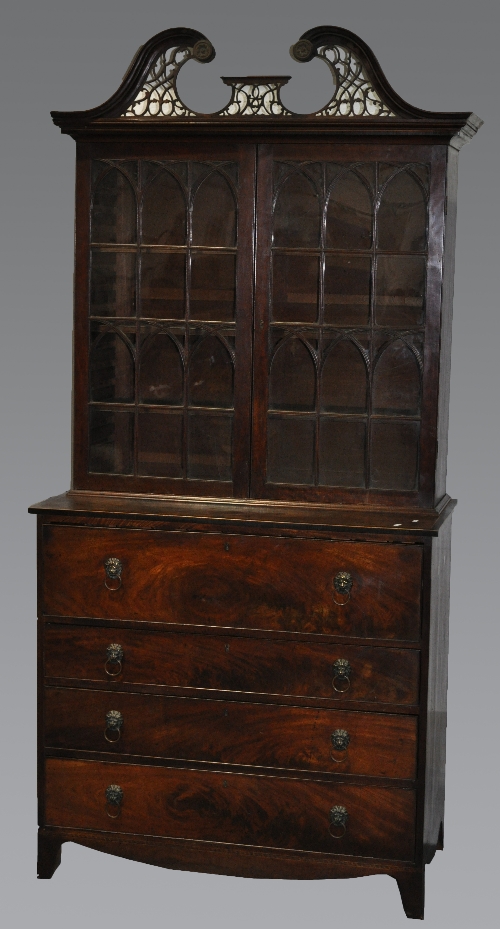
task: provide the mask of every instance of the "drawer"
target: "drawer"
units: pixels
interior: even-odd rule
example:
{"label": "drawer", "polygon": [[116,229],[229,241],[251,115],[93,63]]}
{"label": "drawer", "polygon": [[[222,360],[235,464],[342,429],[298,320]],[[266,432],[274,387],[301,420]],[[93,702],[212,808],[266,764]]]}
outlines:
{"label": "drawer", "polygon": [[[293,849],[411,861],[414,856],[415,830],[415,793],[412,789],[361,787],[339,784],[327,784],[304,780],[165,768],[160,767],[54,759],[46,759],[46,825],[53,826],[151,835],[287,849]],[[330,833],[330,811],[335,806],[345,807],[348,817],[343,838],[335,838]],[[108,785],[118,785],[124,793],[119,807],[107,805],[105,792]],[[343,831],[340,827],[331,827],[336,834]]]}
{"label": "drawer", "polygon": [[[45,743],[47,747],[103,752],[109,751],[168,759],[193,760],[232,765],[299,769],[393,778],[412,779],[416,773],[417,718],[401,715],[376,714],[215,700],[207,700],[64,688],[47,688],[45,707]],[[120,714],[119,729],[107,728],[106,716],[110,710]],[[342,742],[342,747],[333,747],[332,734]]]}
{"label": "drawer", "polygon": [[[45,525],[43,539],[43,612],[48,615],[117,618],[192,625],[249,628],[415,641],[420,637],[421,545],[351,542],[331,542],[203,533],[69,527]],[[107,579],[104,564],[108,558],[118,558],[122,565],[121,581]],[[350,574],[351,590],[345,594],[334,589],[334,580],[341,571]]]}
{"label": "drawer", "polygon": [[[246,636],[214,635],[195,633],[154,632],[125,629],[111,629],[48,623],[45,627],[45,676],[65,680],[114,681],[130,684],[166,685],[171,687],[296,696],[407,705],[417,704],[419,697],[419,654],[418,650],[348,645],[330,645],[302,642],[253,639]],[[108,646],[114,643],[120,645],[123,655],[121,664],[106,664]],[[348,662],[348,678],[336,678],[333,687],[334,663],[340,659]]]}

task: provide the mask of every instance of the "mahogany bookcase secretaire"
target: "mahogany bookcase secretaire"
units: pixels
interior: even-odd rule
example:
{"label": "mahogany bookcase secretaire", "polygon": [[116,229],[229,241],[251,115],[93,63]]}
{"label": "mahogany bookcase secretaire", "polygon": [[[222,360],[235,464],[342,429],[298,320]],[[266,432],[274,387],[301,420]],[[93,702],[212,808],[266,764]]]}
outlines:
{"label": "mahogany bookcase secretaire", "polygon": [[222,78],[232,89],[229,104],[212,115],[199,115],[183,105],[177,90],[177,73],[187,61],[210,62],[216,53],[206,37],[191,29],[167,29],[140,48],[117,92],[101,106],[85,112],[53,112],[54,123],[77,141],[73,452],[72,490],[30,508],[38,515],[39,601],[39,877],[51,878],[65,841],[165,867],[243,876],[307,879],[386,873],[397,880],[407,916],[423,917],[425,866],[443,843],[447,641],[451,500],[445,492],[457,154],[482,124],[472,113],[429,113],[406,104],[390,87],[369,47],[347,30],[323,26],[306,32],[290,51],[295,61],[323,60],[332,74],[331,102],[311,116],[292,113],[280,101],[284,76]]}

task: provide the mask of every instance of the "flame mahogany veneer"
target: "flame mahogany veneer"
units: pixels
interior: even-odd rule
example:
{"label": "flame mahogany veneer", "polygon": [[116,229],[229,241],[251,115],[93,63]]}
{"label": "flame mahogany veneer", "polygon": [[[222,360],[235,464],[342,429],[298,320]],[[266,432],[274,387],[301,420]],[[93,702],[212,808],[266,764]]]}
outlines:
{"label": "flame mahogany veneer", "polygon": [[397,880],[407,917],[424,918],[424,869],[443,842],[451,501],[445,489],[457,164],[458,151],[482,123],[473,113],[430,113],[407,104],[390,87],[368,45],[346,30],[322,26],[305,33],[290,51],[296,62],[325,61],[333,78],[332,98],[320,112],[303,117],[286,109],[279,96],[286,77],[224,78],[232,99],[214,115],[193,114],[178,95],[177,72],[191,61],[207,65],[216,55],[209,39],[192,29],[167,29],[141,47],[116,94],[92,111],[52,114],[55,123],[77,143],[72,490],[30,508],[38,518],[39,766],[39,878],[51,879],[68,840],[117,856],[171,868],[256,878],[319,879],[389,874]]}

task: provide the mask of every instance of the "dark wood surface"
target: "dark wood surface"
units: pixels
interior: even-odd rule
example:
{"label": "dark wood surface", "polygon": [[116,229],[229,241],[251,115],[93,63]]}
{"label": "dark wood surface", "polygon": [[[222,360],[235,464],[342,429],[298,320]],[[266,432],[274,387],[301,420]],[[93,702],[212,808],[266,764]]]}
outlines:
{"label": "dark wood surface", "polygon": [[424,920],[425,887],[424,867],[411,872],[402,873],[396,877],[405,913],[408,918],[420,919]]}
{"label": "dark wood surface", "polygon": [[431,860],[436,849],[443,846],[445,795],[445,778],[448,674],[447,663],[449,636],[450,562],[451,550],[451,518],[443,528],[438,539],[433,541],[432,552],[432,568],[433,582],[430,609],[429,648],[426,727],[426,758],[424,822],[423,826],[424,858],[426,862]]}
{"label": "dark wood surface", "polygon": [[[46,762],[46,825],[159,835],[208,841],[213,840],[246,845],[296,849],[412,861],[414,856],[414,823],[415,794],[413,790],[396,788],[354,787],[341,784],[328,786],[311,781],[269,777],[264,779],[256,776],[65,760],[49,758]],[[344,805],[349,813],[348,827],[343,839],[332,838],[329,831],[329,812],[333,805]],[[105,790],[109,784],[118,784],[125,794],[119,816],[111,821],[106,811]]]}
{"label": "dark wood surface", "polygon": [[[198,625],[291,630],[301,632],[418,640],[420,631],[421,548],[416,545],[389,545],[373,543],[330,543],[233,536],[129,531],[46,526],[44,533],[44,579],[43,610],[47,615],[116,617]],[[117,556],[123,563],[121,588],[110,591],[105,585],[104,561]],[[334,577],[343,570],[352,575],[352,587],[348,601],[333,588]]]}
{"label": "dark wood surface", "polygon": [[[267,640],[264,648],[261,640],[247,637],[215,636],[187,633],[157,633],[126,629],[110,629],[47,623],[45,627],[45,676],[59,683],[80,681],[107,682],[108,686],[145,684],[187,689],[192,692],[197,690],[284,695],[335,700],[338,704],[359,702],[416,706],[419,698],[419,652],[412,649],[392,649],[345,645],[340,646]],[[116,640],[123,647],[124,655],[121,671],[112,680],[105,670],[106,647]],[[348,688],[344,694],[333,689],[333,664],[339,657],[347,660],[351,667]]]}
{"label": "dark wood surface", "polygon": [[320,854],[306,851],[226,844],[222,842],[206,842],[154,836],[148,836],[87,829],[46,826],[38,831],[39,851],[49,842],[59,846],[66,842],[74,842],[110,854],[167,868],[262,879],[290,879],[297,880],[354,878],[372,874],[387,874],[395,878],[420,873],[423,869],[410,863],[386,859],[365,858],[326,853]]}
{"label": "dark wood surface", "polygon": [[[417,488],[396,494],[393,490],[371,489],[368,481],[366,488],[310,486],[292,484],[284,479],[273,485],[268,475],[267,432],[268,391],[270,362],[272,295],[270,291],[273,233],[271,208],[274,172],[278,161],[290,161],[299,165],[310,158],[310,147],[299,143],[269,144],[260,147],[257,181],[257,224],[259,231],[256,257],[258,270],[255,288],[256,324],[254,342],[254,392],[252,462],[252,496],[259,498],[351,503],[362,502],[369,506],[377,501],[381,504],[396,503],[397,497],[406,503],[428,507],[436,503],[435,480],[436,458],[436,425],[439,385],[439,367],[441,308],[441,266],[446,188],[446,148],[418,146],[364,145],[314,145],[314,155],[318,162],[329,162],[346,165],[355,158],[361,162],[378,160],[402,165],[416,162],[428,165],[430,173],[428,240],[427,244],[428,260],[425,306],[425,324]],[[321,407],[317,390],[315,407]],[[307,327],[298,330],[305,338]],[[365,442],[370,444],[369,429]]]}
{"label": "dark wood surface", "polygon": [[[32,506],[39,519],[39,877],[49,879],[60,862],[61,843],[67,841],[162,866],[252,877],[308,879],[386,873],[396,878],[407,917],[424,918],[424,866],[443,843],[449,559],[452,508],[445,488],[457,152],[482,124],[473,114],[421,112],[393,92],[368,46],[347,30],[322,27],[304,33],[297,60],[311,61],[324,45],[339,43],[361,61],[368,79],[395,115],[389,118],[332,116],[122,118],[160,53],[205,42],[200,60],[212,60],[214,52],[204,35],[189,29],[165,30],[141,47],[118,91],[103,106],[81,113],[53,113],[55,123],[77,140],[73,491]],[[193,165],[223,159],[238,163],[238,265],[235,319],[234,441],[224,471],[207,481],[189,472],[191,414],[196,406],[184,381],[181,480],[165,464],[171,451],[152,443],[139,467],[144,406],[142,338],[152,328],[141,270],[137,271],[137,302],[90,298],[90,284],[101,286],[89,266],[93,162],[124,160],[141,230],[148,162],[185,161],[190,202],[184,243],[112,232],[94,241],[98,254],[120,253],[122,273],[133,251],[138,269],[149,249],[186,254],[185,294],[189,292],[191,247],[216,248],[217,231],[198,247],[190,235]],[[323,231],[309,242],[281,240],[271,221],[276,189],[271,174],[311,163],[309,181],[324,212]],[[343,317],[326,308],[326,278],[318,271],[315,286],[281,288],[279,251],[326,264],[346,270],[347,290],[340,283],[330,296],[350,295],[356,307],[369,291],[355,269],[370,267],[369,316],[357,316],[354,336]],[[112,356],[108,395],[89,393],[89,309],[100,307],[90,330],[104,333],[118,307],[130,315],[117,323],[135,365],[134,390],[119,392],[121,362]],[[420,237],[383,238],[382,207],[392,165],[410,171],[422,192],[426,227]],[[269,387],[288,373],[272,374],[271,352],[307,322],[301,341],[309,344],[309,400]],[[366,395],[358,402],[350,365],[340,374],[342,403],[324,400],[323,363],[336,339],[356,339],[366,367]],[[411,344],[415,362],[407,379],[413,406],[392,393],[375,403],[377,367],[386,339]],[[368,226],[359,203],[336,215],[338,238],[329,239],[330,181],[355,167],[370,199],[370,236],[356,244],[351,228]],[[314,428],[295,430],[295,465],[268,448],[268,411],[275,422],[314,422]],[[355,468],[335,458],[336,423],[366,423]],[[382,262],[408,275],[402,290],[387,288],[387,304],[377,303]],[[106,438],[89,436],[87,417],[91,406],[112,414]],[[348,808],[347,829],[342,840],[329,835],[329,815],[333,804]],[[406,435],[411,463],[400,465],[380,436]],[[125,720],[118,744],[104,740],[105,713],[118,709]],[[104,791],[109,784],[121,784],[125,798],[116,820],[107,815]],[[119,642],[125,652],[120,673],[113,680],[105,672],[106,647]],[[347,693],[332,689],[333,662],[340,657],[352,665]],[[112,556],[124,563],[120,589],[105,589],[104,560]],[[336,728],[350,732],[349,750],[332,761],[330,736]],[[189,294],[185,306],[182,364],[188,365],[192,338]],[[378,465],[392,478],[372,476],[377,418],[397,428],[379,432]],[[338,571],[348,571],[354,581],[349,598],[337,596],[332,583]],[[123,439],[113,410],[135,417],[133,438]],[[328,456],[321,458],[324,416],[330,417]],[[113,456],[121,440],[134,465]],[[300,209],[296,204],[289,216],[292,239]],[[213,453],[200,449],[201,472]],[[164,300],[171,285],[161,284],[157,299]],[[423,268],[417,284],[408,268]],[[108,449],[89,457],[89,445]]]}
{"label": "dark wood surface", "polygon": [[40,829],[38,836],[37,874],[39,879],[50,879],[61,862],[61,842],[57,835],[43,834]]}
{"label": "dark wood surface", "polygon": [[446,495],[435,509],[406,509],[336,506],[281,503],[273,501],[243,500],[190,499],[175,497],[73,492],[67,492],[30,506],[29,512],[62,518],[92,517],[145,519],[184,523],[187,527],[236,528],[243,532],[271,529],[328,532],[348,529],[399,538],[437,535],[440,526],[457,503]]}
{"label": "dark wood surface", "polygon": [[[109,132],[112,125],[117,131],[130,131],[130,123],[135,133],[142,128],[150,130],[155,126],[163,132],[171,121],[161,117],[156,119],[120,118],[142,88],[152,66],[161,53],[167,55],[175,47],[192,49],[196,42],[202,41],[210,47],[210,42],[201,32],[188,28],[166,29],[154,36],[138,49],[117,91],[102,105],[86,111],[53,111],[51,115],[55,124],[65,132],[81,129],[85,131]],[[429,130],[428,124],[440,125],[441,131],[469,122],[481,125],[481,121],[471,113],[448,113],[422,110],[404,101],[389,84],[375,55],[365,42],[349,30],[331,26],[321,26],[306,31],[300,38],[312,44],[308,57],[294,60],[310,61],[322,45],[338,44],[353,51],[381,98],[388,103],[396,115],[390,119],[358,119],[336,117],[333,121],[330,116],[320,122],[336,128],[339,123],[353,134],[364,124],[371,134],[376,130],[391,133],[393,121],[402,122],[408,133],[413,126],[420,135]],[[215,115],[196,114],[190,118],[180,120],[180,129],[203,123],[213,126],[215,121],[225,127],[237,124],[237,132],[244,123],[257,124],[260,130],[270,122],[269,117],[248,119],[227,118],[217,121]],[[278,123],[288,127],[299,126],[311,134],[319,116],[312,114],[309,118],[295,115],[291,118],[280,117]],[[201,62],[214,60],[215,51],[212,47],[209,54]]]}
{"label": "dark wood surface", "polygon": [[[412,780],[416,773],[417,717],[328,710],[191,698],[159,697],[126,693],[49,687],[46,691],[45,742],[47,747],[148,756],[270,768],[289,768]],[[124,722],[116,742],[108,742],[119,734],[106,729],[106,713],[110,710],[120,711]],[[346,751],[333,749],[331,736],[338,728],[348,732],[350,741]]]}
{"label": "dark wood surface", "polygon": [[[237,165],[239,170],[237,222],[238,228],[237,244],[238,264],[234,336],[236,361],[234,373],[234,415],[232,433],[232,479],[189,479],[122,474],[89,473],[89,317],[91,237],[90,220],[92,194],[91,185],[91,167],[93,160],[127,157],[131,154],[129,144],[111,151],[108,144],[82,142],[77,149],[76,208],[75,224],[76,232],[74,327],[74,341],[79,347],[74,363],[73,470],[72,485],[80,489],[169,494],[207,495],[220,497],[247,497],[249,484],[251,378],[252,348],[251,316],[252,298],[255,148],[237,140],[220,140],[214,138],[200,140],[194,151],[191,142],[177,139],[152,141],[142,148],[144,156],[155,161],[166,161],[223,162],[229,160]],[[143,320],[131,316],[128,321],[135,327],[134,338],[139,345]],[[137,458],[137,441],[135,441],[135,452],[133,457]],[[139,406],[136,395],[135,410]],[[133,428],[137,434],[137,422]]]}
{"label": "dark wood surface", "polygon": [[[170,136],[166,138],[133,137],[80,142],[78,156],[76,225],[77,230],[75,324],[75,343],[79,346],[74,368],[74,464],[73,485],[75,489],[134,493],[206,495],[222,497],[248,496],[272,499],[369,505],[388,505],[429,508],[436,502],[437,425],[440,369],[443,226],[446,207],[446,144],[430,146],[425,138],[418,144],[391,144],[392,138],[379,142],[316,142],[314,159],[335,163],[384,161],[397,164],[421,163],[429,166],[431,175],[428,210],[428,264],[422,382],[421,423],[416,486],[407,490],[368,488],[295,485],[285,482],[271,483],[266,477],[267,445],[266,441],[268,361],[269,275],[272,193],[271,177],[273,152],[283,159],[300,162],[310,157],[310,145],[302,143],[262,144],[258,156],[255,143],[241,139],[197,139],[195,157],[204,160],[236,159],[245,180],[241,191],[239,248],[244,258],[237,286],[237,355],[243,359],[236,366],[233,463],[234,481],[187,480],[124,474],[89,473],[88,436],[88,336],[90,225],[90,160],[97,159],[141,158],[153,160],[173,160],[193,156],[193,141]],[[250,385],[253,366],[252,474],[248,474]],[[254,235],[258,243],[255,284],[256,316],[253,320],[251,289]],[[254,215],[254,174],[257,156],[259,165],[257,180],[257,207]],[[252,336],[255,348],[255,365],[251,355]]]}

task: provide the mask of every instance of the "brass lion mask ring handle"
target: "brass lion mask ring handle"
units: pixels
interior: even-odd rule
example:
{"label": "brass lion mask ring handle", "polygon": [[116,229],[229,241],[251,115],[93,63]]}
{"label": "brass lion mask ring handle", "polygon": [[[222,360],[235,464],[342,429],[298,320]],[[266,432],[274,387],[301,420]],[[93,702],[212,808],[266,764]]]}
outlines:
{"label": "brass lion mask ring handle", "polygon": [[[107,589],[111,591],[116,591],[121,587],[122,583],[121,574],[122,576],[123,565],[120,559],[116,557],[109,557],[104,561],[105,577],[104,583]],[[109,580],[112,583],[108,583]]]}
{"label": "brass lion mask ring handle", "polygon": [[106,809],[106,813],[111,819],[117,819],[121,812],[121,806],[124,794],[123,790],[120,785],[112,784],[105,789]]}
{"label": "brass lion mask ring handle", "polygon": [[124,720],[123,716],[119,710],[111,710],[106,713],[104,736],[107,741],[111,743],[115,743],[119,741],[121,736],[121,731],[123,726]]}
{"label": "brass lion mask ring handle", "polygon": [[106,661],[104,667],[106,674],[110,677],[116,677],[120,675],[122,671],[122,666],[124,655],[123,649],[121,645],[116,643],[108,644],[106,651]]}
{"label": "brass lion mask ring handle", "polygon": [[348,812],[345,806],[338,805],[331,808],[329,816],[330,820],[329,831],[332,838],[339,839],[343,838],[345,835],[347,830]]}
{"label": "brass lion mask ring handle", "polygon": [[[338,764],[340,764],[346,760],[347,755],[346,755],[348,747],[350,743],[350,735],[345,729],[336,729],[331,735],[332,752],[331,753],[331,760]],[[343,757],[337,758],[334,753],[343,753]]]}
{"label": "brass lion mask ring handle", "polygon": [[351,574],[345,571],[339,571],[334,578],[333,582],[334,590],[345,599],[339,601],[333,593],[333,599],[336,605],[341,606],[345,606],[350,598],[353,581]]}
{"label": "brass lion mask ring handle", "polygon": [[347,659],[338,658],[333,664],[333,671],[332,688],[338,693],[346,693],[350,688],[351,684],[350,677],[352,670],[350,665]]}

